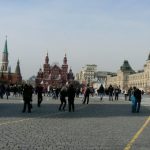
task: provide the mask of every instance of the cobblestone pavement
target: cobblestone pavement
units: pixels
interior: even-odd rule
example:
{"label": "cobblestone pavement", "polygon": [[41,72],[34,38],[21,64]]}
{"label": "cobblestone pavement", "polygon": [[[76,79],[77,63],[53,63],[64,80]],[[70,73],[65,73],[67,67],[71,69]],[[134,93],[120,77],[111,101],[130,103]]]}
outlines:
{"label": "cobblestone pavement", "polygon": [[[75,100],[75,104],[76,111],[69,113],[68,111],[62,112],[58,111],[59,100],[55,100],[48,97],[44,97],[44,100],[40,108],[37,107],[36,102],[36,97],[34,97],[33,104],[33,108],[32,113],[22,113],[23,102],[21,97],[11,97],[10,100],[5,100],[7,99],[0,100],[0,150],[123,150],[141,127],[150,115],[150,110],[148,98],[143,98],[141,112],[133,114],[131,112],[131,106],[129,101],[125,101],[121,97],[119,101],[108,101],[107,97],[101,102],[98,97],[94,97],[90,98],[90,104],[82,104],[81,97]],[[137,139],[136,139],[131,148],[133,150],[150,150],[150,124],[148,124],[144,130]]]}

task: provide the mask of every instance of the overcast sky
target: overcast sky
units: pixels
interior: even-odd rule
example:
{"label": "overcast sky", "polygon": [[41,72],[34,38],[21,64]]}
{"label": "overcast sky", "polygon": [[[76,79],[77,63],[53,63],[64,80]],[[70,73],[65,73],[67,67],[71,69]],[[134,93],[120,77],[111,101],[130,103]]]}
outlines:
{"label": "overcast sky", "polygon": [[50,64],[57,61],[61,66],[65,52],[67,53],[68,63],[71,67],[74,73],[76,73],[86,64],[97,64],[100,71],[111,71],[116,72],[123,63],[124,59],[128,60],[132,67],[136,70],[142,69],[150,51],[150,0],[0,0],[0,49],[1,51],[0,56],[1,58],[5,40],[5,34],[8,38],[9,64],[14,72],[17,60],[19,57],[22,75],[26,79],[33,75],[36,75],[40,67],[42,67],[47,51],[49,54]]}

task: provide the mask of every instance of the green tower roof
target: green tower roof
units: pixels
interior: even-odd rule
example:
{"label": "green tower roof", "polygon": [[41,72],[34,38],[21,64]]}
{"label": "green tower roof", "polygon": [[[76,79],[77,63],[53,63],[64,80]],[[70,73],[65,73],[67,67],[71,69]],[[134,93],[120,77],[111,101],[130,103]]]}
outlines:
{"label": "green tower roof", "polygon": [[16,69],[15,73],[19,75],[21,74],[20,67],[20,63],[18,58]]}
{"label": "green tower roof", "polygon": [[150,60],[150,54],[149,52],[148,59],[146,60]]}
{"label": "green tower roof", "polygon": [[4,51],[2,52],[7,53],[8,53],[7,40],[7,36],[5,42]]}
{"label": "green tower roof", "polygon": [[130,71],[134,73],[134,71],[130,65],[128,61],[129,60],[124,60],[124,62],[122,66],[119,68],[123,71]]}

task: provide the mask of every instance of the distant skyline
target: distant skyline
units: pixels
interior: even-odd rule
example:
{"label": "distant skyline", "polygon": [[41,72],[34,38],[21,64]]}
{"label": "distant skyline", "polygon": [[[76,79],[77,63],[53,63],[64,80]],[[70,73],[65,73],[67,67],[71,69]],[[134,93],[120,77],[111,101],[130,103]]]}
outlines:
{"label": "distant skyline", "polygon": [[18,57],[20,61],[21,72],[24,79],[27,79],[33,75],[36,75],[40,67],[42,67],[47,53],[48,51],[50,65],[54,62],[59,62],[60,66],[62,64],[65,53],[67,54],[69,69],[71,67],[74,73],[79,72],[82,67],[87,64],[95,64],[98,66],[98,70],[103,71],[109,71],[116,72],[123,63],[124,60],[128,60],[132,68],[136,71],[142,69],[150,52],[150,0],[73,0],[28,0],[24,1],[18,0],[0,0],[0,62],[6,37],[7,36],[8,42],[9,64],[13,73],[15,69]]}

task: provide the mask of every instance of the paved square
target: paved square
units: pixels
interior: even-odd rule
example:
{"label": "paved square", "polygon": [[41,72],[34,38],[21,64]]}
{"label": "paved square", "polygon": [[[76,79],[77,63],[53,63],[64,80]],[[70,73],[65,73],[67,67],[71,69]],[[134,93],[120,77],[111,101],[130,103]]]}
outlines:
{"label": "paved square", "polygon": [[[68,111],[62,112],[58,111],[58,107],[61,101],[52,99],[48,97],[44,97],[43,103],[39,109],[37,106],[36,101],[36,96],[34,96],[32,113],[22,113],[23,103],[21,97],[12,97],[8,100],[4,99],[0,101],[0,136],[1,134],[0,143],[0,150],[123,150],[141,127],[150,115],[150,101],[149,97],[144,97],[142,104],[141,111],[138,115],[137,113],[133,114],[132,115],[131,111],[130,101],[124,101],[124,98],[122,97],[117,101],[109,101],[106,96],[103,101],[100,101],[98,97],[90,97],[90,105],[82,104],[81,98],[75,100],[75,105],[76,111],[69,113]],[[136,139],[131,148],[133,150],[150,150],[150,124],[148,124],[138,138]]]}

